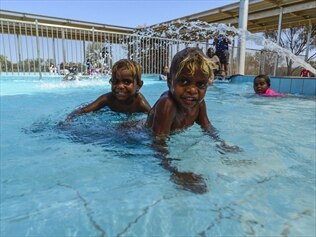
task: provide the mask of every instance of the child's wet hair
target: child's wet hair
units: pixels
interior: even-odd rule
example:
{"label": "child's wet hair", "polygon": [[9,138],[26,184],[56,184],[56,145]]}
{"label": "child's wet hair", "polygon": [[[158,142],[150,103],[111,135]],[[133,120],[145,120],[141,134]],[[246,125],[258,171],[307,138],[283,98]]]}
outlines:
{"label": "child's wet hair", "polygon": [[256,79],[263,78],[269,87],[270,87],[270,80],[269,76],[268,76],[264,74],[261,74],[255,77],[253,82],[255,82]]}
{"label": "child's wet hair", "polygon": [[208,80],[212,80],[214,79],[213,68],[213,64],[209,58],[203,52],[200,48],[196,47],[188,47],[178,52],[173,58],[170,68],[170,76],[172,80],[176,79],[180,74],[184,68],[187,68],[192,75],[194,74],[196,69],[201,69],[201,71],[210,79]]}
{"label": "child's wet hair", "polygon": [[135,79],[136,79],[137,84],[140,85],[141,83],[141,77],[142,69],[140,65],[140,64],[132,60],[126,59],[121,59],[114,64],[112,68],[112,79],[110,80],[115,80],[116,74],[116,72],[120,69],[124,68],[128,70],[132,73],[132,77]]}

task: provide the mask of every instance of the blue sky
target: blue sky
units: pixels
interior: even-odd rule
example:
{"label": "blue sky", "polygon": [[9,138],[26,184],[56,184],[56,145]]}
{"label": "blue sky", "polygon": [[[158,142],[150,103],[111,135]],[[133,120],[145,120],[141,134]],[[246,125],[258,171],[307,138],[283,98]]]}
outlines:
{"label": "blue sky", "polygon": [[0,8],[4,10],[18,11],[20,12],[37,14],[79,20],[129,27],[135,27],[146,24],[147,26],[174,19],[180,17],[219,7],[239,1],[233,0],[155,0],[140,0],[136,1],[132,0],[85,0],[87,1],[79,0],[0,0]]}

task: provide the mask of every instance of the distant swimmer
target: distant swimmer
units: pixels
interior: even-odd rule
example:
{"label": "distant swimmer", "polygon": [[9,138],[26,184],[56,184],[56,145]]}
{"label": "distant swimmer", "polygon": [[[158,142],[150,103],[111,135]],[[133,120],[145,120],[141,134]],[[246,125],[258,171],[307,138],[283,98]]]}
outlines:
{"label": "distant swimmer", "polygon": [[270,88],[270,78],[266,75],[259,75],[257,76],[256,76],[253,82],[253,86],[255,93],[262,96],[272,97],[281,96],[285,96],[275,91]]}

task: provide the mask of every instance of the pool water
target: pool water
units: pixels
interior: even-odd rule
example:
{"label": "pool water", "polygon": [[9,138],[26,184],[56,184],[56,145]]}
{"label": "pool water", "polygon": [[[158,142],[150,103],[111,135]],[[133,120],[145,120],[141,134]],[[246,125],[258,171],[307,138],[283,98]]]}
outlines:
{"label": "pool water", "polygon": [[[238,145],[244,151],[237,153],[219,153],[215,143],[195,125],[170,137],[168,141],[168,157],[172,159],[172,165],[181,171],[189,171],[203,176],[209,191],[201,195],[188,191],[170,179],[171,173],[162,167],[152,148],[150,134],[144,129],[130,125],[146,118],[143,114],[126,115],[114,113],[106,109],[81,116],[67,126],[58,125],[74,108],[93,100],[110,89],[108,78],[73,82],[61,82],[59,78],[38,80],[33,78],[1,78],[1,236],[205,236],[315,236],[315,186],[316,102],[315,97],[290,96],[283,98],[270,98],[253,95],[252,83],[217,83],[209,88],[205,99],[208,107],[208,114],[214,126],[218,129],[220,137],[230,144]],[[144,84],[141,90],[152,106],[167,86],[155,76],[143,76]]]}

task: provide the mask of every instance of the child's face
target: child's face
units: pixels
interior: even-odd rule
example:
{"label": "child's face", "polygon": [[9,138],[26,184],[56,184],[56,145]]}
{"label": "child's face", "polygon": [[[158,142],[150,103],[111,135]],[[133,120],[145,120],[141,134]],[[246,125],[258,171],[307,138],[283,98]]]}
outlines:
{"label": "child's face", "polygon": [[167,67],[164,67],[163,72],[167,74],[168,72],[169,74],[169,67],[165,66]]}
{"label": "child's face", "polygon": [[192,75],[187,68],[184,68],[177,78],[173,79],[170,85],[170,90],[174,98],[181,107],[186,108],[191,108],[197,105],[204,99],[206,92],[208,84],[208,78],[200,69],[196,69],[194,74]]}
{"label": "child's face", "polygon": [[135,95],[136,93],[140,88],[135,78],[133,78],[131,71],[128,70],[124,68],[120,68],[122,69],[118,69],[116,73],[115,78],[111,79],[111,87],[113,95],[119,100],[126,100]]}
{"label": "child's face", "polygon": [[253,86],[255,93],[260,94],[264,94],[269,87],[265,79],[263,78],[258,78],[256,79],[255,80]]}
{"label": "child's face", "polygon": [[215,51],[209,50],[207,53],[207,54],[211,59],[213,57],[215,53],[213,52]]}

